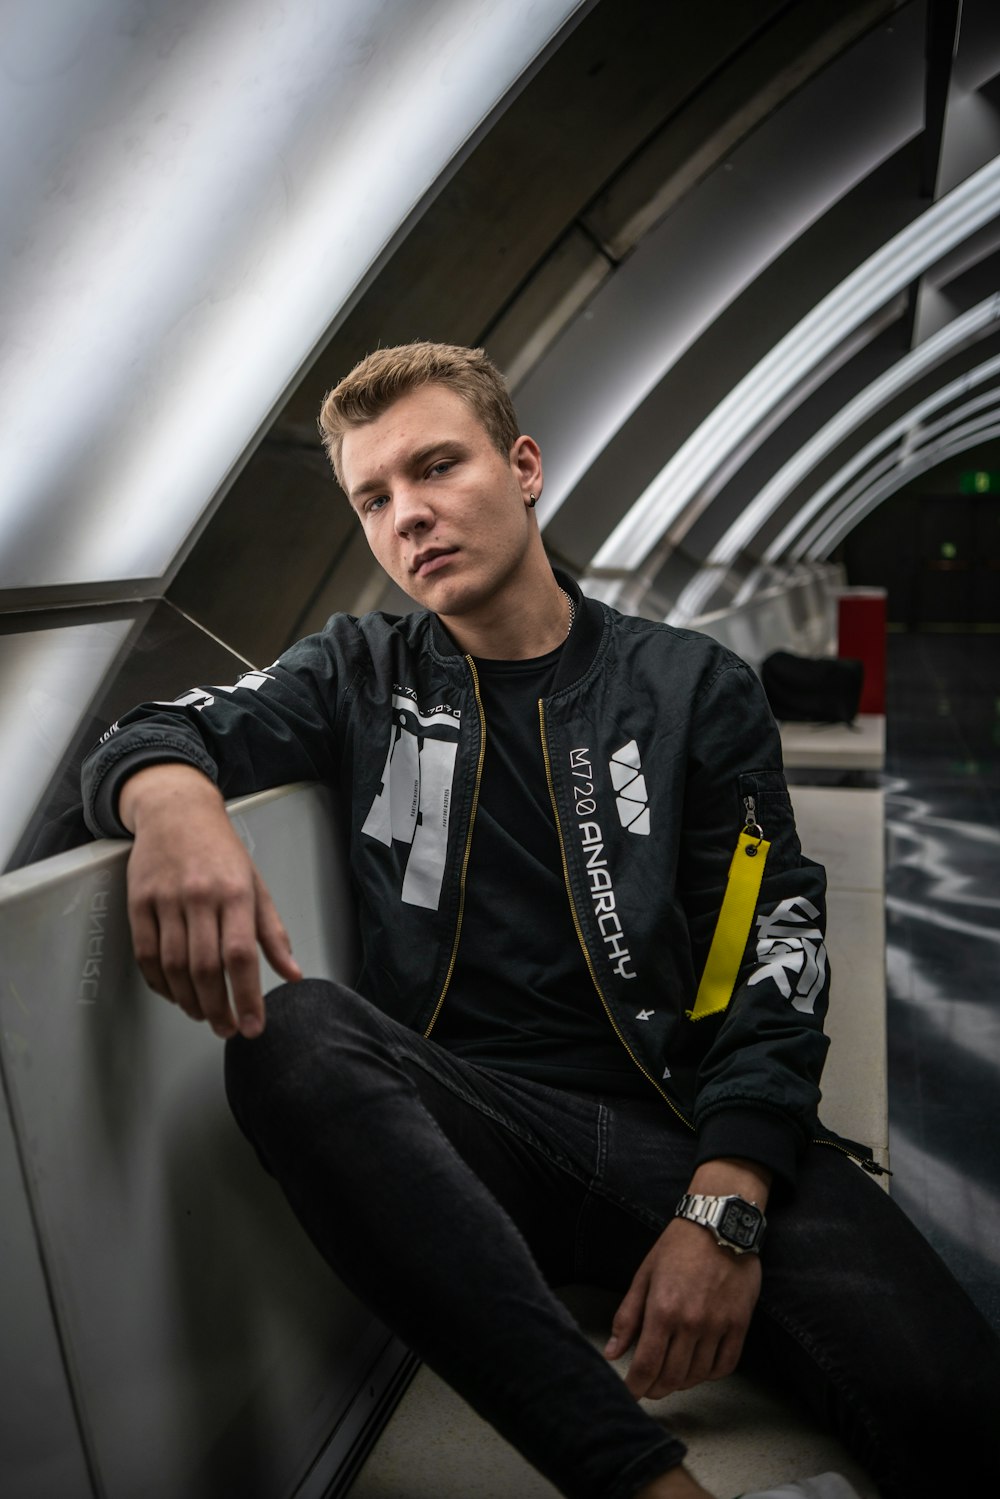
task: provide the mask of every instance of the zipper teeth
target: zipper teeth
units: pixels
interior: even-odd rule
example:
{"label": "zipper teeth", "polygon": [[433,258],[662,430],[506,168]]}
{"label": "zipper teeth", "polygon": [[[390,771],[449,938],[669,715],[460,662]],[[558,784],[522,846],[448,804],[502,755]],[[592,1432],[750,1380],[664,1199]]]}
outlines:
{"label": "zipper teeth", "polygon": [[834,1149],[845,1155],[858,1164],[868,1173],[874,1175],[891,1175],[889,1168],[883,1166],[872,1157],[867,1157],[844,1146],[832,1140],[821,1138],[815,1138],[812,1143]]}
{"label": "zipper teeth", "polygon": [[546,776],[558,839],[565,886],[575,930],[590,976],[609,1022],[616,1035],[633,1063],[652,1085],[679,1119],[689,1128],[693,1126],[637,1058],[622,1033],[608,1004],[593,964],[579,918],[571,887],[565,846],[555,793],[546,736],[544,702],[539,698],[538,706],[541,740]]}
{"label": "zipper teeth", "polygon": [[423,1034],[425,1038],[429,1037],[438,1018],[451,982],[457,959],[464,912],[467,871],[470,858],[474,825],[479,798],[486,743],[486,722],[480,694],[478,676],[472,656],[466,656],[466,660],[471,673],[480,728],[480,745],[472,803],[460,877],[459,906],[455,932],[448,969],[440,995],[428,1025]]}

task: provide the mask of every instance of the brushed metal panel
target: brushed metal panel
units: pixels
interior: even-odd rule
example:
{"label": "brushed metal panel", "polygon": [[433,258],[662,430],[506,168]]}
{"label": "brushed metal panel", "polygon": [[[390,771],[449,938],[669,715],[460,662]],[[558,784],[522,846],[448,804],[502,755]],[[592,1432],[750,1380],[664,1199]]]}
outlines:
{"label": "brushed metal panel", "polygon": [[[3,1266],[0,1309],[0,1492],[16,1499],[80,1499],[93,1493],[58,1341],[5,1095],[0,1091],[0,1201],[4,1205],[0,1225],[0,1262]],[[12,1033],[9,1044],[18,1045],[18,1032]]]}
{"label": "brushed metal panel", "polygon": [[[271,1499],[292,1494],[317,1462],[390,1337],[331,1277],[232,1123],[221,1091],[221,1043],[145,988],[131,959],[124,902],[125,846],[103,841],[0,878],[0,948],[5,956],[0,1001],[3,1057],[16,1127],[73,1386],[103,1495],[111,1499],[217,1499],[222,1492]],[[333,831],[330,793],[311,787],[268,792],[233,805],[233,818],[281,909],[303,968],[312,974],[351,977],[356,963],[351,899]],[[7,1283],[2,1290],[5,1320],[15,1315]],[[23,1255],[28,1229],[18,1228]]]}

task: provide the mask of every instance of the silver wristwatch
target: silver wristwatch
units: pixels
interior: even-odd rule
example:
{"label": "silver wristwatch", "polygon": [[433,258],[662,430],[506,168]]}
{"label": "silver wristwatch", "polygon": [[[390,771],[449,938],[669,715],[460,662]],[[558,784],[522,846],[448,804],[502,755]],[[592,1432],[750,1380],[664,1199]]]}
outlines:
{"label": "silver wristwatch", "polygon": [[766,1225],[766,1219],[758,1206],[737,1195],[720,1196],[694,1193],[682,1196],[676,1208],[676,1216],[689,1220],[709,1229],[719,1244],[732,1250],[738,1254],[759,1252]]}

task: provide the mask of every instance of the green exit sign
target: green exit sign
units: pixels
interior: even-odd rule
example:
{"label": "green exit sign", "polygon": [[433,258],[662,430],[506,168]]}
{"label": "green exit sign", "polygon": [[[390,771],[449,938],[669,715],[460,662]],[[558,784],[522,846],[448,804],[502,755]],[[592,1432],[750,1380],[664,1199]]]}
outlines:
{"label": "green exit sign", "polygon": [[1000,493],[1000,473],[988,471],[969,471],[960,474],[959,489],[960,493]]}

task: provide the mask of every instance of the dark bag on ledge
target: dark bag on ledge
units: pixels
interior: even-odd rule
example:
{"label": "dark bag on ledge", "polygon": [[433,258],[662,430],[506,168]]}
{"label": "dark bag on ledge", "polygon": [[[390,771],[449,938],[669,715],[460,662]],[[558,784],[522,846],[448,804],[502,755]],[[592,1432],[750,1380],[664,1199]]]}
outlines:
{"label": "dark bag on ledge", "polygon": [[828,723],[851,723],[857,715],[862,689],[863,663],[858,659],[833,657],[805,657],[781,650],[770,654],[761,664],[760,676],[773,714],[780,721]]}

